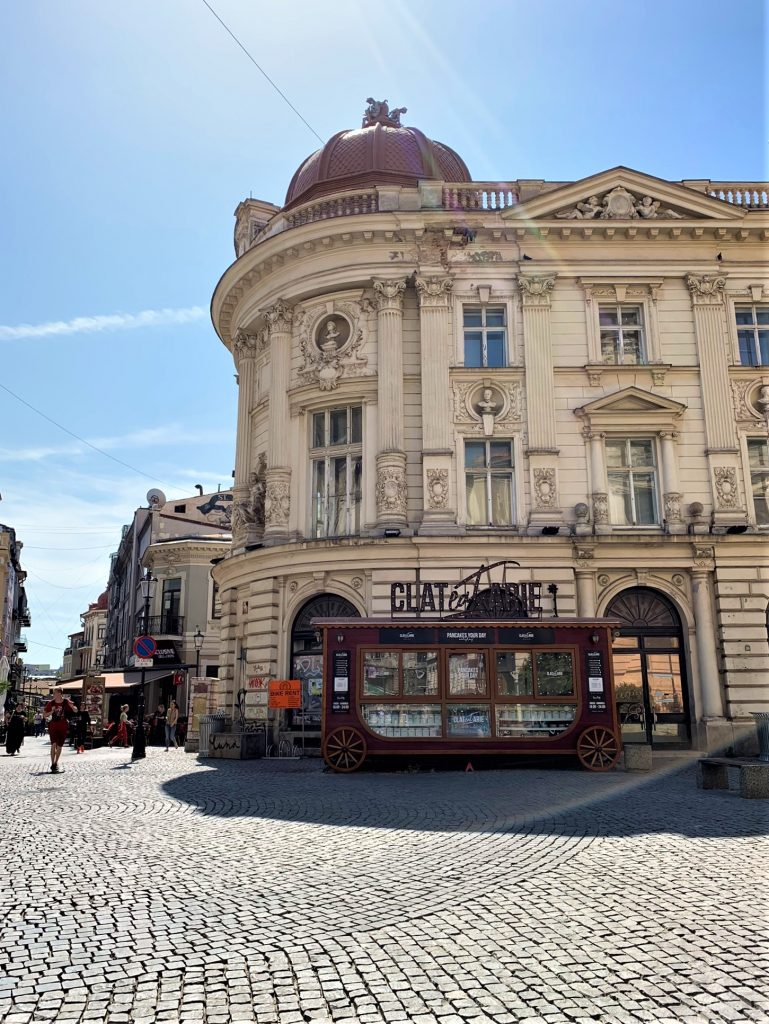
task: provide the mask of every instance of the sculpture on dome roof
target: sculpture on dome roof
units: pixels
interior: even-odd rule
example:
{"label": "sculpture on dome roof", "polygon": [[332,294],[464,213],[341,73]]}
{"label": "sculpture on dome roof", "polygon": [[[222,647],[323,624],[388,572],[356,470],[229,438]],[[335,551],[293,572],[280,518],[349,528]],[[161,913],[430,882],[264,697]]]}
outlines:
{"label": "sculpture on dome roof", "polygon": [[391,112],[387,100],[381,101],[376,101],[371,97],[366,99],[367,105],[364,112],[362,123],[362,127],[364,128],[380,124],[391,127],[402,127],[400,120],[401,115],[407,113],[407,108],[394,108]]}

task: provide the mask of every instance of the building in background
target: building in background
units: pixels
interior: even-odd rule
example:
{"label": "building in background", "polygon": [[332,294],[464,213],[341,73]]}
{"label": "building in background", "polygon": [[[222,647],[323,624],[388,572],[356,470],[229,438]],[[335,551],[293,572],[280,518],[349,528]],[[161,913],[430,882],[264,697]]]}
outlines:
{"label": "building in background", "polygon": [[[476,183],[455,151],[402,124],[384,103],[371,103],[360,128],[339,133],[297,168],[282,207],[249,198],[236,209],[235,259],[212,296],[213,325],[236,361],[239,387],[232,551],[214,570],[222,605],[221,674],[230,711],[250,675],[304,678],[305,726],[316,729],[321,656],[312,617],[388,615],[414,580],[457,581],[484,564],[515,558],[522,582],[541,582],[545,616],[613,616],[623,623],[614,654],[624,738],[663,747],[728,746],[751,724],[750,711],[769,710],[767,619],[769,600],[769,294],[765,253],[769,214],[765,184],[661,179],[619,166],[575,182],[528,180]],[[138,539],[134,529],[130,564],[139,566]]]}
{"label": "building in background", "polygon": [[26,639],[20,630],[31,625],[31,618],[25,590],[26,573],[21,566],[21,554],[23,543],[17,539],[16,530],[0,523],[0,684],[8,684],[6,702],[16,703],[16,694],[24,680],[24,668],[21,656],[27,650]]}

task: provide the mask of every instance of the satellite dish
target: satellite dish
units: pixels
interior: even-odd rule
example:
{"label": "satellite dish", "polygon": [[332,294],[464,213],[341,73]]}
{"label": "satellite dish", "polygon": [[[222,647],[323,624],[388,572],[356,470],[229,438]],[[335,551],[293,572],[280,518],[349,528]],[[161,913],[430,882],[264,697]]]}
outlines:
{"label": "satellite dish", "polygon": [[166,503],[166,496],[160,489],[152,488],[147,492],[146,499],[151,508],[158,508]]}

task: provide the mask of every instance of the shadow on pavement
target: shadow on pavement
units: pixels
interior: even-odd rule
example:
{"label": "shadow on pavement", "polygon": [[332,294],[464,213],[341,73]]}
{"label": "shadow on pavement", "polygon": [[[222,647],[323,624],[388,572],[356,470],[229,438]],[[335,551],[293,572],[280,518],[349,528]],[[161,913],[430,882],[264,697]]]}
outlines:
{"label": "shadow on pavement", "polygon": [[697,790],[693,764],[677,761],[646,775],[618,771],[598,773],[544,766],[475,771],[369,771],[341,776],[324,770],[321,761],[235,761],[199,759],[200,770],[168,780],[162,787],[166,794],[205,815],[376,829],[489,833],[524,831],[556,835],[617,836],[668,834],[699,838],[769,835],[769,801],[741,799],[735,792]]}

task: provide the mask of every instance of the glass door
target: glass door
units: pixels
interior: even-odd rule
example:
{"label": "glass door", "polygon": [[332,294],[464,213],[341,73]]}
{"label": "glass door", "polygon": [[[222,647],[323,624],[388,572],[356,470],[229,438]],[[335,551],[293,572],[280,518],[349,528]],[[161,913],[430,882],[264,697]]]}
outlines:
{"label": "glass door", "polygon": [[623,743],[649,743],[656,748],[689,746],[690,734],[678,639],[674,637],[620,637],[615,640],[613,655],[615,689]]}

